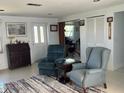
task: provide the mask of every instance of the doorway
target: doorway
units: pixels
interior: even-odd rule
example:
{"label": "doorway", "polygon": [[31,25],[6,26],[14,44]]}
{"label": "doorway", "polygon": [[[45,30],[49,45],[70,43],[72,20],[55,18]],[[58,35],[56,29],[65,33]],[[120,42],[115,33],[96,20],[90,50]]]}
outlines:
{"label": "doorway", "polygon": [[123,68],[124,66],[124,11],[120,11],[122,12],[118,12],[114,13],[114,26],[113,41],[113,66],[114,70],[121,68]]}
{"label": "doorway", "polygon": [[80,58],[80,26],[79,21],[76,20],[74,21],[65,22],[65,27],[64,28],[65,32],[64,30],[64,36],[65,40],[64,43],[65,49],[65,53],[66,57],[74,58],[79,60]]}
{"label": "doorway", "polygon": [[33,32],[32,37],[31,50],[32,62],[34,62],[38,61],[42,58],[44,58],[47,54],[47,45],[48,47],[47,42],[48,44],[47,39],[47,28],[46,24],[40,23],[32,23],[32,34]]}

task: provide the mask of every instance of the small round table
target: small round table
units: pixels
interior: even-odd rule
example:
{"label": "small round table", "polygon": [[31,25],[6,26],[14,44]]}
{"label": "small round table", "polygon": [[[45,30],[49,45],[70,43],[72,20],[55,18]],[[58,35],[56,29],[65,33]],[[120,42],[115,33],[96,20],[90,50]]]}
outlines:
{"label": "small round table", "polygon": [[79,63],[81,63],[81,61],[70,58],[63,58],[56,60],[56,66],[57,74],[57,78],[61,83],[65,83],[69,82],[69,78],[67,78],[66,73],[71,71],[72,69],[72,64]]}

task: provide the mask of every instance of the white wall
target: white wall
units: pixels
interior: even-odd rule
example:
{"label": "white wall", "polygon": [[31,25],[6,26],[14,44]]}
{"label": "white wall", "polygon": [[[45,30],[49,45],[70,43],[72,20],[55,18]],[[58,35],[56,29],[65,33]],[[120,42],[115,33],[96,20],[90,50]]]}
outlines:
{"label": "white wall", "polygon": [[[114,13],[117,12],[124,11],[124,4],[120,4],[122,5],[113,6],[99,10],[91,11],[89,11],[81,13],[68,16],[64,17],[58,20],[61,21],[66,21],[78,19],[83,20],[84,18],[86,22],[88,17],[89,17],[101,15],[105,15],[105,20],[108,18],[106,17],[112,17],[110,16],[114,17]],[[113,58],[113,40],[114,28],[113,23],[116,21],[112,22],[112,38],[110,41],[108,38],[108,31],[107,33],[108,29],[108,25],[107,21],[105,21],[105,31],[106,31],[105,34],[104,38],[105,40],[104,39],[105,43],[105,47],[109,48],[110,50],[111,48],[111,54],[109,63],[108,68],[110,70],[114,70],[116,69],[114,65],[116,65],[113,60],[114,56]],[[84,48],[86,48],[86,46],[84,46],[86,41],[85,38],[86,38],[85,31],[87,31],[87,22],[86,25],[80,28],[81,45],[81,59],[84,63],[85,59],[85,52]]]}
{"label": "white wall", "polygon": [[[86,47],[97,46],[103,47],[107,47],[107,48],[111,49],[111,47],[107,45],[107,41],[108,42],[112,40],[108,40],[107,29],[107,24],[105,24],[106,22],[106,17],[104,16],[100,17],[98,17],[87,19],[86,20],[86,24],[85,26],[81,26],[80,29],[81,37],[80,35],[81,39],[81,49],[82,47],[81,51],[82,49],[81,54],[82,58],[82,62],[86,62]],[[110,70],[110,67],[109,68]]]}
{"label": "white wall", "polygon": [[49,25],[52,24],[58,24],[55,22],[53,23],[52,21],[51,23],[49,22],[47,30],[48,30],[48,34],[47,32],[48,36],[48,44],[59,44],[59,31],[55,32],[52,31],[51,33]]}
{"label": "white wall", "polygon": [[[57,19],[55,18],[40,18],[24,17],[8,16],[0,16],[0,22],[1,20],[0,27],[0,36],[2,39],[3,52],[4,53],[0,54],[0,69],[4,69],[8,67],[7,61],[6,48],[6,44],[10,43],[9,42],[9,40],[6,34],[6,28],[5,23],[8,22],[25,22],[27,25],[27,36],[25,37],[16,37],[16,39],[27,42],[29,42],[31,50],[31,57],[32,63],[40,58],[44,57],[45,55],[46,57],[46,53],[47,51],[43,49],[35,49],[31,48],[33,47],[33,42],[32,33],[33,35],[32,27],[32,23],[41,23],[46,25],[47,27],[47,31],[46,29],[47,33],[46,31],[48,37],[47,40],[48,41],[47,44],[58,44],[59,42],[58,36],[58,32],[50,32],[49,28],[50,24],[57,24]],[[46,47],[47,49],[47,46]]]}
{"label": "white wall", "polygon": [[115,13],[114,16],[114,22],[115,20],[114,25],[114,41],[113,54],[114,54],[113,57],[114,61],[113,59],[114,63],[114,69],[118,69],[119,68],[124,67],[124,12],[117,12],[119,13]]}

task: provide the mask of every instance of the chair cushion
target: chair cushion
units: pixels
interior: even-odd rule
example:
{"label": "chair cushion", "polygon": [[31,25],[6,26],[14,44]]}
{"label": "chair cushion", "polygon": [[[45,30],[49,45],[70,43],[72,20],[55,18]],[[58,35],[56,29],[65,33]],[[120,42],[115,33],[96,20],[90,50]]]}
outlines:
{"label": "chair cushion", "polygon": [[56,69],[51,69],[53,70],[49,69],[39,69],[39,74],[41,75],[45,75],[52,76],[50,75],[55,76],[57,75]]}
{"label": "chair cushion", "polygon": [[48,53],[47,56],[48,60],[52,61],[50,62],[54,61],[59,58],[64,58],[64,47],[61,45],[49,45],[48,49]]}
{"label": "chair cushion", "polygon": [[102,64],[102,56],[103,48],[99,47],[96,48],[95,46],[91,51],[91,54],[90,54],[86,67],[87,65],[87,69],[92,69],[101,68]]}
{"label": "chair cushion", "polygon": [[51,62],[40,62],[38,65],[39,69],[55,69],[55,64]]}
{"label": "chair cushion", "polygon": [[47,56],[48,60],[52,62],[53,61],[54,61],[59,58],[64,58],[63,53],[50,53],[47,55],[48,57]]}
{"label": "chair cushion", "polygon": [[85,69],[81,69],[79,70],[74,70],[70,72],[67,73],[67,76],[74,82],[79,86],[82,86],[82,82],[84,78],[85,71],[87,71]]}

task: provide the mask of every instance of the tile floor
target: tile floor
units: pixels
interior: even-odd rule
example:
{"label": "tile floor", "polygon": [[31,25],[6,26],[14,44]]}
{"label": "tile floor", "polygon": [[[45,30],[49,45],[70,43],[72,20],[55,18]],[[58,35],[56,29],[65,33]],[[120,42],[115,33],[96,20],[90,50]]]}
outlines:
{"label": "tile floor", "polygon": [[106,93],[124,93],[124,68],[120,68],[122,69],[119,69],[115,71],[109,71],[107,74],[107,81],[108,87],[107,91],[109,91]]}
{"label": "tile floor", "polygon": [[[24,78],[28,78],[33,75],[37,75],[38,73],[37,63],[36,63],[31,66],[21,68],[13,70],[6,70],[0,71],[0,83],[2,83],[18,80]],[[107,93],[124,93],[124,68],[114,71],[108,71],[107,74],[107,80],[108,87],[107,91],[106,89]]]}
{"label": "tile floor", "polygon": [[12,81],[19,80],[24,78],[28,78],[32,76],[33,75],[37,75],[38,73],[37,63],[34,64],[30,66],[19,68],[12,70],[7,70],[9,69],[1,71],[0,72],[0,84],[2,82],[3,83]]}

